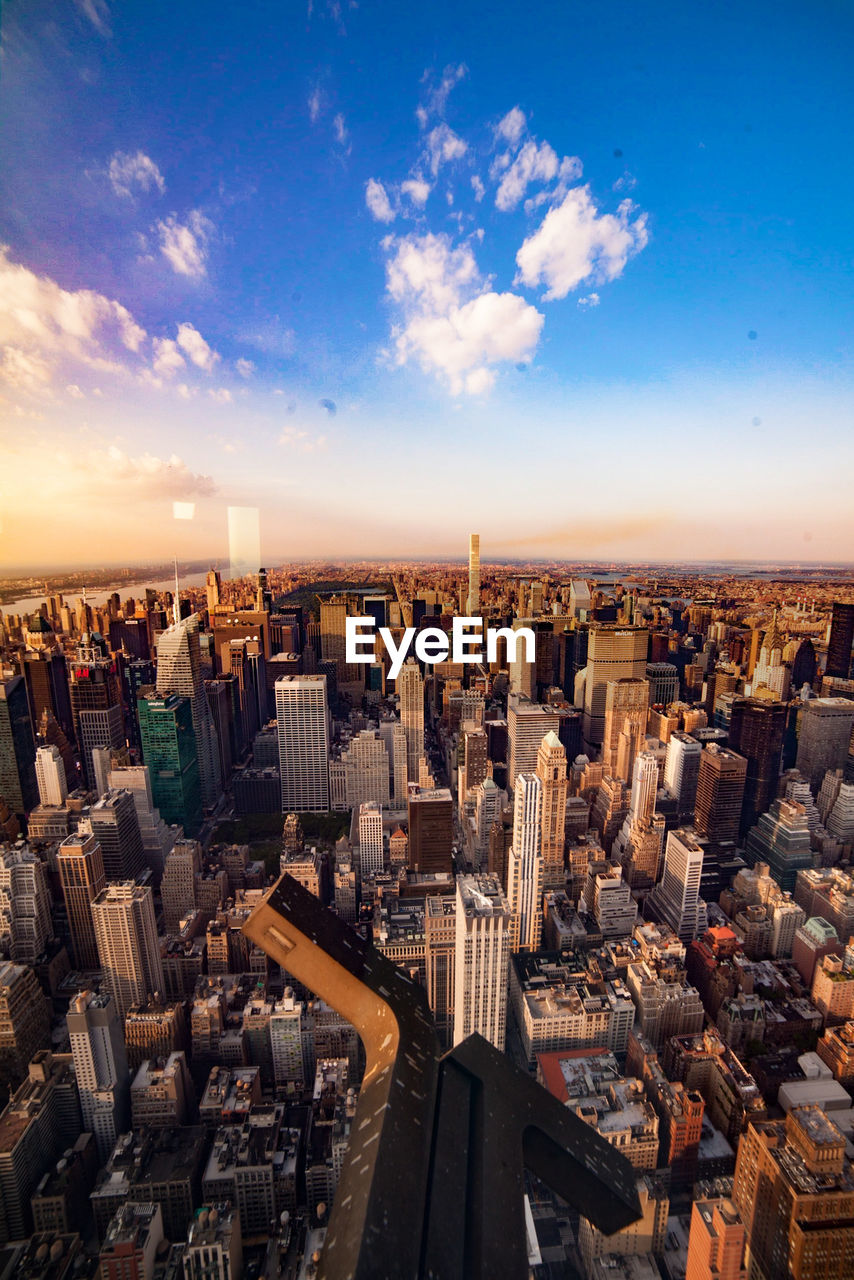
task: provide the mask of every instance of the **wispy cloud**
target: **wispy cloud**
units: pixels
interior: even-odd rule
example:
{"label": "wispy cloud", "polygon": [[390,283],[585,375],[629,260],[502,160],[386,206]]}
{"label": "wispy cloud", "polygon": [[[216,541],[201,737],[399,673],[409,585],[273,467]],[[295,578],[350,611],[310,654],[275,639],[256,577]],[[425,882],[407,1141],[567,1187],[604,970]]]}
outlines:
{"label": "wispy cloud", "polygon": [[251,378],[256,369],[255,364],[250,360],[243,358],[239,358],[236,362],[235,367],[238,373],[242,378],[247,379]]}
{"label": "wispy cloud", "polygon": [[315,124],[319,118],[323,109],[324,99],[323,91],[319,85],[315,85],[311,91],[307,100],[310,123]]}
{"label": "wispy cloud", "polygon": [[425,71],[421,82],[427,86],[424,100],[416,109],[416,116],[422,128],[426,128],[431,116],[444,117],[448,98],[452,90],[467,75],[467,67],[461,63],[446,66],[438,83],[434,83],[433,72]]}
{"label": "wispy cloud", "polygon": [[343,113],[338,112],[333,119],[333,130],[336,141],[342,148],[349,150],[349,133]]}
{"label": "wispy cloud", "polygon": [[103,38],[112,38],[111,15],[107,0],[75,0],[77,7],[91,23]]}
{"label": "wispy cloud", "polygon": [[156,189],[162,195],[165,191],[165,181],[156,163],[142,151],[138,151],[133,155],[118,150],[110,159],[108,167],[108,177],[115,193],[121,196],[130,197],[135,186],[146,192]]}
{"label": "wispy cloud", "polygon": [[468,149],[467,143],[450,129],[447,124],[443,123],[434,128],[427,137],[427,153],[430,170],[435,179],[442,164],[451,162],[462,158]]}
{"label": "wispy cloud", "polygon": [[176,215],[171,215],[164,221],[157,221],[156,228],[159,238],[161,252],[176,273],[192,278],[203,278],[207,272],[207,263],[210,239],[214,231],[213,223],[198,210],[193,210],[184,223],[179,222]]}
{"label": "wispy cloud", "polygon": [[386,223],[392,222],[396,216],[387,192],[383,184],[371,177],[365,185],[365,202],[373,217],[378,221]]}
{"label": "wispy cloud", "polygon": [[279,445],[294,451],[303,453],[326,452],[328,445],[327,435],[312,435],[309,431],[290,426],[285,428],[279,438]]}
{"label": "wispy cloud", "polygon": [[185,322],[178,325],[177,344],[195,365],[207,372],[211,372],[220,358],[194,326]]}

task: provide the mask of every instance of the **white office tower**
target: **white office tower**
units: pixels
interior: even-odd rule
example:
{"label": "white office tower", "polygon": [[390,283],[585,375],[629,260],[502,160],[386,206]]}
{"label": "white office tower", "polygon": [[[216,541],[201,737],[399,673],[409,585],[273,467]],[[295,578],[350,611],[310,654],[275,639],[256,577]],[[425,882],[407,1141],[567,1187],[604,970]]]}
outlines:
{"label": "white office tower", "polygon": [[658,879],[665,832],[665,819],[654,811],[658,789],[658,761],[654,752],[642,751],[635,760],[629,812],[611,848],[611,860],[620,863],[629,886],[644,888],[651,887]]}
{"label": "white office tower", "polygon": [[352,810],[368,800],[387,807],[390,799],[389,774],[389,756],[384,741],[376,731],[365,729],[356,735],[342,755],[341,761],[344,772],[344,789],[345,807]]}
{"label": "white office tower", "polygon": [[460,1043],[468,1036],[478,1032],[501,1052],[505,1049],[511,914],[498,877],[493,875],[457,876],[456,890],[454,977],[454,1046]]}
{"label": "white office tower", "polygon": [[216,732],[205,692],[200,656],[199,615],[194,614],[169,627],[157,640],[156,692],[160,695],[172,693],[189,699],[195,736],[203,806],[210,809],[215,805],[221,792],[220,757]]}
{"label": "white office tower", "polygon": [[363,877],[381,873],[383,869],[383,826],[381,805],[369,800],[359,806],[358,827],[361,873]]}
{"label": "white office tower", "polygon": [[655,754],[650,751],[644,751],[638,755],[634,768],[631,793],[630,812],[633,823],[645,826],[651,822],[654,811],[658,788],[658,764]]}
{"label": "white office tower", "polygon": [[840,840],[843,844],[854,845],[854,783],[841,783],[838,789],[835,800],[828,816],[826,826],[830,834]]}
{"label": "white office tower", "polygon": [[480,543],[478,534],[471,534],[469,541],[469,587],[467,605],[468,616],[479,616],[480,603],[479,599],[480,589]]}
{"label": "white office tower", "polygon": [[397,678],[396,685],[399,696],[400,721],[406,735],[407,767],[408,781],[416,781],[419,776],[419,760],[424,754],[424,695],[423,682],[417,662],[410,657],[404,664]]}
{"label": "white office tower", "polygon": [[80,992],[70,1003],[67,1024],[80,1099],[84,1130],[94,1134],[101,1164],[106,1162],[119,1134],[127,1129],[130,1081],[121,1021],[112,996],[108,993],[97,994],[88,990]]}
{"label": "white office tower", "polygon": [[697,787],[702,749],[701,743],[682,730],[674,730],[671,734],[667,747],[664,770],[664,785],[669,792],[677,797],[679,820],[692,820],[696,801]]}
{"label": "white office tower", "polygon": [[51,913],[51,896],[47,881],[46,864],[25,844],[0,846],[0,952],[17,964],[33,965],[44,952],[48,940],[53,936]]}
{"label": "white office tower", "polygon": [[136,1004],[145,1004],[155,992],[164,993],[164,982],[156,926],[152,891],[150,887],[126,882],[107,886],[92,902],[92,913],[98,952],[106,988],[114,997],[119,1019],[123,1021],[130,1007]]}
{"label": "white office tower", "polygon": [[539,950],[542,934],[542,894],[543,866],[541,850],[541,822],[542,788],[537,774],[522,774],[517,777],[514,793],[514,817],[512,846],[508,856],[507,891],[508,902],[514,917],[513,934],[513,949],[525,951]]}
{"label": "white office tower", "polygon": [[505,793],[496,784],[491,776],[487,776],[474,790],[475,801],[474,824],[474,862],[483,867],[488,856],[490,831],[494,822],[500,821]]}
{"label": "white office tower", "polygon": [[270,1017],[269,1027],[274,1078],[277,1088],[293,1084],[301,1091],[305,1084],[305,1073],[303,1049],[303,1023],[304,1007],[301,1001],[295,999],[293,989],[287,986],[282,999],[274,1007]]}
{"label": "white office tower", "polygon": [[700,885],[703,863],[703,848],[695,841],[693,830],[681,828],[668,832],[662,881],[651,892],[648,900],[657,917],[669,925],[683,943],[689,943],[708,928],[706,904],[700,896]]}
{"label": "white office tower", "polygon": [[563,888],[565,883],[564,860],[565,827],[567,792],[567,764],[565,748],[554,731],[550,730],[543,739],[538,750],[536,772],[541,784],[541,850],[543,869],[543,890]]}
{"label": "white office tower", "polygon": [[170,826],[161,818],[159,810],[154,806],[149,769],[147,765],[119,766],[113,765],[107,776],[108,790],[124,789],[131,792],[136,810],[146,863],[157,875],[161,874],[168,854],[176,841],[181,838],[183,828],[177,825]]}
{"label": "white office tower", "polygon": [[281,676],[275,683],[275,690],[280,772],[283,812],[326,811],[330,806],[329,773],[329,724],[326,675]]}
{"label": "white office tower", "polygon": [[36,777],[41,805],[63,806],[68,791],[64,763],[58,748],[54,745],[38,748],[35,761]]}
{"label": "white office tower", "polygon": [[580,899],[579,909],[594,918],[604,938],[629,938],[637,922],[638,904],[632,897],[629,885],[623,880],[620,867],[598,860],[589,863],[583,892]]}
{"label": "white office tower", "polygon": [[191,839],[181,839],[176,842],[166,859],[160,888],[163,909],[164,927],[167,933],[178,933],[180,921],[195,909],[195,874],[202,871],[202,852],[199,842]]}
{"label": "white office tower", "polygon": [[515,787],[516,777],[523,772],[532,772],[536,769],[539,750],[544,737],[555,728],[556,718],[554,709],[535,702],[523,695],[511,692],[508,697],[508,784]]}
{"label": "white office tower", "polygon": [[395,724],[392,737],[393,785],[394,797],[396,804],[405,806],[408,792],[407,742],[405,729],[402,724]]}

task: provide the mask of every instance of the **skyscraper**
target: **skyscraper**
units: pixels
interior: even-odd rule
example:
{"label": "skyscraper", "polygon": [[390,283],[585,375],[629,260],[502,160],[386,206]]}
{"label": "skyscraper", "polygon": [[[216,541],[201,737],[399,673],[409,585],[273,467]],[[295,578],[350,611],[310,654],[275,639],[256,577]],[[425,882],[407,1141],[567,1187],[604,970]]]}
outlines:
{"label": "skyscraper", "polygon": [[71,1002],[67,1018],[67,1023],[85,1130],[94,1133],[101,1163],[106,1162],[120,1133],[125,1130],[129,1116],[129,1093],[130,1081],[121,1021],[114,1001],[110,993],[96,994],[87,990],[79,993]]}
{"label": "skyscraper", "polygon": [[330,806],[329,777],[329,723],[325,675],[283,676],[276,681],[275,690],[283,812],[326,811]]}
{"label": "skyscraper", "polygon": [[681,730],[675,730],[671,735],[667,745],[664,773],[664,786],[677,798],[679,821],[692,820],[695,807],[700,762],[702,747],[696,738]]}
{"label": "skyscraper", "polygon": [[92,834],[79,833],[68,837],[60,844],[57,855],[57,865],[67,913],[76,968],[83,970],[96,969],[100,966],[91,904],[107,885],[100,846]]}
{"label": "skyscraper", "polygon": [[51,895],[48,887],[46,863],[25,844],[0,845],[0,950],[15,962],[34,965],[44,952],[48,940],[53,936],[51,914]]}
{"label": "skyscraper", "polygon": [[656,918],[662,920],[670,926],[683,942],[688,943],[707,929],[706,903],[700,898],[700,886],[703,864],[703,850],[690,829],[681,828],[669,832],[666,841],[664,867],[661,882],[651,890],[648,901]]}
{"label": "skyscraper", "polygon": [[399,699],[400,720],[406,735],[407,761],[407,775],[410,782],[417,781],[419,774],[419,761],[424,752],[424,693],[423,682],[418,664],[410,657],[403,665],[396,682]]}
{"label": "skyscraper", "polygon": [[24,679],[20,675],[8,679],[0,679],[0,795],[12,811],[22,817],[38,804],[38,792],[34,765],[35,743]]}
{"label": "skyscraper", "polygon": [[121,693],[115,660],[98,657],[94,645],[80,645],[78,659],[71,663],[69,692],[74,733],[82,756],[85,782],[91,790],[95,783],[91,752],[94,747],[119,747],[124,745],[124,730],[121,706]]}
{"label": "skyscraper", "polygon": [[538,750],[536,774],[540,782],[541,794],[541,837],[540,848],[542,860],[543,890],[562,888],[564,884],[564,853],[567,788],[567,762],[565,749],[554,731],[550,730],[543,739]]}
{"label": "skyscraper", "polygon": [[851,670],[852,648],[854,644],[854,603],[833,602],[825,675],[848,678]]}
{"label": "skyscraper", "polygon": [[747,766],[747,762],[741,755],[712,743],[703,749],[700,759],[695,810],[695,825],[700,834],[715,842],[737,840],[740,821]]}
{"label": "skyscraper", "polygon": [[190,699],[173,694],[157,695],[149,688],[141,693],[137,705],[143,757],[149,773],[153,801],[166,823],[182,825],[187,834],[195,836],[202,822],[202,798],[201,783]]}
{"label": "skyscraper", "polygon": [[809,782],[814,792],[820,787],[826,771],[845,767],[854,720],[854,701],[838,697],[812,699],[806,703],[801,716],[796,764],[798,769]]}
{"label": "skyscraper", "polygon": [[36,752],[35,768],[40,804],[58,806],[63,804],[68,793],[65,765],[60,752],[55,745],[38,748]]}
{"label": "skyscraper", "polygon": [[514,817],[512,843],[508,860],[508,903],[513,916],[513,950],[535,951],[539,949],[542,935],[542,901],[543,865],[540,845],[541,835],[540,829],[542,798],[541,782],[536,774],[522,774],[517,777],[514,794]]}
{"label": "skyscraper", "polygon": [[383,827],[381,806],[375,802],[369,801],[359,805],[358,832],[361,872],[363,877],[373,875],[383,870]]}
{"label": "skyscraper", "polygon": [[730,748],[746,758],[747,764],[740,827],[742,836],[768,808],[776,793],[779,777],[787,713],[786,706],[781,702],[772,702],[757,698],[734,698],[732,703],[728,744]]}
{"label": "skyscraper", "polygon": [[635,757],[645,741],[646,726],[649,701],[649,682],[644,678],[625,678],[606,682],[605,715],[602,748],[602,762],[606,774],[630,782],[632,775]]}
{"label": "skyscraper", "polygon": [[585,742],[593,746],[601,744],[604,736],[607,683],[625,678],[645,680],[648,643],[647,627],[627,627],[619,625],[599,625],[590,628],[589,634],[584,695],[583,735]]}
{"label": "skyscraper", "polygon": [[746,1229],[750,1280],[775,1280],[786,1275],[793,1280],[847,1280],[854,1272],[854,1223],[850,1212],[854,1167],[846,1155],[845,1136],[819,1106],[810,1105],[793,1108],[784,1119],[751,1123],[739,1141],[732,1195]]}
{"label": "skyscraper", "polygon": [[508,993],[508,971],[512,915],[496,875],[457,876],[455,925],[454,994],[454,1042],[455,1046],[476,1031],[502,1052],[505,1046]]}
{"label": "skyscraper", "polygon": [[408,799],[408,812],[409,834],[408,856],[410,869],[421,873],[450,872],[453,853],[453,801],[450,790],[443,788],[424,789],[410,783]]}
{"label": "skyscraper", "polygon": [[469,585],[467,605],[468,616],[479,616],[480,602],[480,542],[478,534],[471,534],[469,540]]}
{"label": "skyscraper", "polygon": [[156,690],[159,696],[173,694],[187,698],[190,703],[193,729],[195,736],[203,808],[211,808],[216,804],[221,788],[218,745],[209,706],[205,695],[199,641],[199,615],[194,614],[168,628],[159,638],[157,648],[157,665]]}
{"label": "skyscraper", "polygon": [[152,994],[165,990],[156,928],[152,889],[148,887],[125,883],[107,886],[93,901],[92,909],[96,941],[106,988],[114,998],[119,1018],[123,1019],[129,1008],[136,1004],[144,1004]]}
{"label": "skyscraper", "polygon": [[108,881],[135,880],[145,867],[145,858],[137,813],[132,793],[126,789],[108,791],[90,810],[90,821],[93,834],[100,844],[105,875]]}

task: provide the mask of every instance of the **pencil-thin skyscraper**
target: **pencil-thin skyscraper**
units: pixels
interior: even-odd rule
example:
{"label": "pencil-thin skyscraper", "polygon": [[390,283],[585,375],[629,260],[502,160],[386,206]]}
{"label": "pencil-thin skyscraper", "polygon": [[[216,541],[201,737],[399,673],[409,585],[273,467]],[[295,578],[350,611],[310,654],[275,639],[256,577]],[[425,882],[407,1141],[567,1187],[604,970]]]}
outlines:
{"label": "pencil-thin skyscraper", "polygon": [[478,616],[480,605],[479,599],[480,589],[480,551],[479,534],[471,534],[469,541],[469,587],[467,609],[469,616]]}

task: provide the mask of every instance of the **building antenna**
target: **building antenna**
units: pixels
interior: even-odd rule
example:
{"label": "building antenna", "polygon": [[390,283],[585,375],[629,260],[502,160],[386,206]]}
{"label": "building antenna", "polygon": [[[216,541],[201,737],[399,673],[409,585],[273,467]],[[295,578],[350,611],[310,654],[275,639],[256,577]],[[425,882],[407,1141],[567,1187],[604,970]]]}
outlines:
{"label": "building antenna", "polygon": [[174,624],[177,626],[180,620],[179,597],[178,571],[177,560],[177,555],[174,558],[175,584],[175,588],[173,600],[173,616]]}

